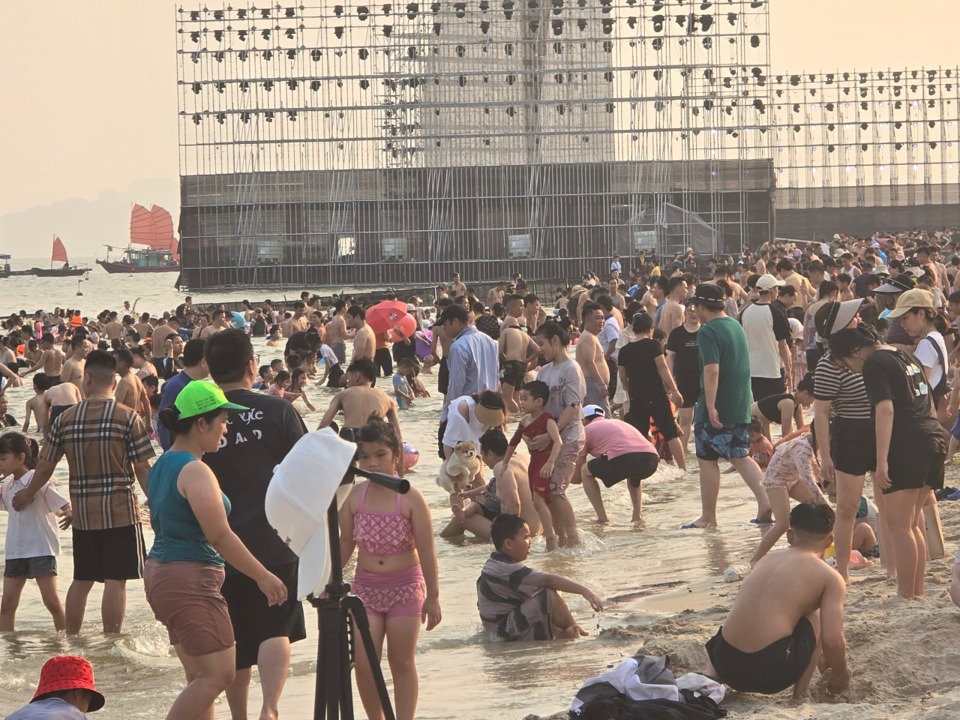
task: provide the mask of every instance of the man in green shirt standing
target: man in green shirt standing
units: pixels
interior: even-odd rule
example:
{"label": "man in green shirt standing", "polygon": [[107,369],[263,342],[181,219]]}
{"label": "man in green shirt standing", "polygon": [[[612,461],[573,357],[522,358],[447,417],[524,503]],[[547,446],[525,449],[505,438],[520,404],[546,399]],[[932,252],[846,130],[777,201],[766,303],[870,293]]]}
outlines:
{"label": "man in green shirt standing", "polygon": [[763,472],[749,454],[751,413],[751,375],[746,335],[738,322],[725,314],[723,292],[717,285],[701,284],[688,302],[693,305],[701,323],[698,339],[698,348],[702,370],[701,385],[702,391],[695,409],[693,430],[699,467],[702,514],[696,521],[683,526],[688,529],[717,526],[717,502],[720,485],[719,458],[729,460],[756,496],[758,507],[756,523],[771,522],[771,508],[762,485]]}

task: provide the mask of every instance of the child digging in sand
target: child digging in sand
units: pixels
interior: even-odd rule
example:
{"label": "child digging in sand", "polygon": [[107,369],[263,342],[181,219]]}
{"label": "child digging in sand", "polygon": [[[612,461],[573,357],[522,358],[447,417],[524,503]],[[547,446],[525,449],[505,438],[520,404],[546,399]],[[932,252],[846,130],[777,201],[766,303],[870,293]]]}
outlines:
{"label": "child digging in sand", "polygon": [[491,535],[496,551],[487,559],[477,583],[478,610],[485,629],[492,631],[505,640],[529,640],[574,639],[588,634],[576,621],[559,593],[565,591],[583,596],[595,611],[602,611],[602,602],[590,589],[563,577],[536,571],[524,565],[530,550],[530,530],[522,518],[516,515],[501,514],[492,522]]}

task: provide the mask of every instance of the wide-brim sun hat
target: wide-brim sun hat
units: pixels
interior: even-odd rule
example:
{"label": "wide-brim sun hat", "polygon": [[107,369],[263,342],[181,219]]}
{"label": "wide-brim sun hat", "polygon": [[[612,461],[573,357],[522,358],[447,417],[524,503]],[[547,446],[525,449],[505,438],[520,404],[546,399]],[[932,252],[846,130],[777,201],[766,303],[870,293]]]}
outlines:
{"label": "wide-brim sun hat", "polygon": [[888,315],[889,318],[894,318],[902,316],[912,309],[921,308],[927,308],[934,309],[934,303],[933,296],[929,291],[917,288],[904,292],[898,299],[895,307]]}
{"label": "wide-brim sun hat", "polygon": [[222,389],[213,382],[208,380],[193,380],[182,389],[174,402],[180,419],[186,419],[198,416],[215,410],[246,411],[250,409],[249,407],[229,402]]}
{"label": "wide-brim sun hat", "polygon": [[504,410],[501,408],[489,407],[484,405],[478,401],[475,408],[475,415],[478,421],[482,426],[490,428],[499,427],[504,423]]}
{"label": "wide-brim sun hat", "polygon": [[74,690],[85,690],[91,693],[91,700],[87,712],[94,712],[102,708],[105,703],[105,697],[95,688],[93,668],[85,658],[69,655],[60,655],[49,658],[43,666],[37,688],[31,702],[35,702],[43,699],[53,693]]}
{"label": "wide-brim sun hat", "polygon": [[[832,334],[848,327],[860,311],[864,302],[861,298],[847,301],[826,303],[817,313],[816,317],[818,334],[825,339],[829,338]],[[819,322],[821,312],[826,312],[822,323]]]}

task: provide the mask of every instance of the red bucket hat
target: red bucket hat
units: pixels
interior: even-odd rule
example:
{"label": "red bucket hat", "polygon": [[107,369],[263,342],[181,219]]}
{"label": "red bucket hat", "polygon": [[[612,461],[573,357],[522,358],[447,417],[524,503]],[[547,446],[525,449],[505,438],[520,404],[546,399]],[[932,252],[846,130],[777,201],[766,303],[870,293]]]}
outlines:
{"label": "red bucket hat", "polygon": [[69,690],[81,689],[90,691],[92,695],[88,712],[92,712],[101,709],[105,703],[105,697],[95,688],[93,670],[91,665],[85,658],[67,655],[51,657],[44,665],[41,671],[39,683],[35,694],[31,702],[37,701],[52,693]]}

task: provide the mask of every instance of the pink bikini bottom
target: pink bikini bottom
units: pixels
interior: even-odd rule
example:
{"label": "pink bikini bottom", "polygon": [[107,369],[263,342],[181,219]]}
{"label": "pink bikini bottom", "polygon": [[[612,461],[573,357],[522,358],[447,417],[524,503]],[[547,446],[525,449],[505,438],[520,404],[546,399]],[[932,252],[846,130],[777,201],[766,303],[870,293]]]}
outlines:
{"label": "pink bikini bottom", "polygon": [[395,617],[421,616],[423,604],[426,596],[426,588],[421,566],[418,564],[410,568],[392,573],[373,573],[360,568],[356,570],[353,591],[364,603],[368,616],[382,617],[388,620]]}

